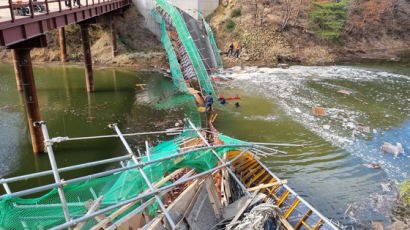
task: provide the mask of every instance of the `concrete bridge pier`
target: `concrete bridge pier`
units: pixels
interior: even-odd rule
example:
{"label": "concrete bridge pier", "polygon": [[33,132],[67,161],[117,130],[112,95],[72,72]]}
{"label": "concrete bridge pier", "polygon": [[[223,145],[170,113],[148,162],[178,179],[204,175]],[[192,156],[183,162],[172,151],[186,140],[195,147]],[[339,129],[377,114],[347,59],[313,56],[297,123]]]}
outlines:
{"label": "concrete bridge pier", "polygon": [[87,92],[94,92],[93,69],[92,71],[92,60],[90,46],[89,34],[88,32],[89,24],[87,23],[80,23],[83,48],[84,61],[85,69],[86,84],[87,88]]}
{"label": "concrete bridge pier", "polygon": [[59,38],[60,54],[61,62],[63,62],[63,63],[67,61],[66,42],[65,35],[65,28],[63,27],[59,28],[58,29],[59,34]]}
{"label": "concrete bridge pier", "polygon": [[31,48],[38,47],[43,47],[47,46],[45,34],[37,37],[30,39],[7,48],[12,49],[14,67],[16,72],[15,73],[18,77],[20,81],[22,90],[24,95],[25,105],[32,144],[33,152],[36,153],[44,152],[44,140],[41,128],[35,125],[36,122],[41,121],[40,112],[38,102],[36,89],[30,53]]}

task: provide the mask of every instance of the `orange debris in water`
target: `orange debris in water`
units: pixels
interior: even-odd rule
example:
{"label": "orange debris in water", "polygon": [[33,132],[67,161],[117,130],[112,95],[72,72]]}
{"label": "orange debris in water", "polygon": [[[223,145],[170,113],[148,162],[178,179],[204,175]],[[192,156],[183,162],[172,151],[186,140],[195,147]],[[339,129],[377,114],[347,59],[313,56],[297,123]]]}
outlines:
{"label": "orange debris in water", "polygon": [[318,115],[326,115],[326,113],[324,109],[319,107],[312,107],[313,114]]}

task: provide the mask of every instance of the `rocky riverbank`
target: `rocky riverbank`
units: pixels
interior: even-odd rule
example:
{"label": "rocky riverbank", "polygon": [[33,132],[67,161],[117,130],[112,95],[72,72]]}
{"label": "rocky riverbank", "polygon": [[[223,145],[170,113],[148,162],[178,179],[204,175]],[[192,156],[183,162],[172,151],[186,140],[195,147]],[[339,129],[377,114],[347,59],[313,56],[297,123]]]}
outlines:
{"label": "rocky riverbank", "polygon": [[[409,31],[410,19],[410,2],[403,0],[365,0],[335,1],[325,0],[303,1],[296,0],[292,1],[284,0],[273,1],[259,0],[222,0],[219,7],[214,14],[207,18],[215,33],[216,40],[220,49],[226,51],[231,41],[238,43],[242,46],[241,59],[224,58],[224,66],[245,65],[268,66],[275,66],[279,63],[310,65],[321,65],[350,60],[361,59],[374,59],[399,60],[401,54],[410,54],[410,35]],[[330,15],[323,9],[329,6],[335,12],[339,9],[338,14]],[[333,23],[327,30],[323,29],[325,22]],[[315,7],[316,3],[323,4]]]}

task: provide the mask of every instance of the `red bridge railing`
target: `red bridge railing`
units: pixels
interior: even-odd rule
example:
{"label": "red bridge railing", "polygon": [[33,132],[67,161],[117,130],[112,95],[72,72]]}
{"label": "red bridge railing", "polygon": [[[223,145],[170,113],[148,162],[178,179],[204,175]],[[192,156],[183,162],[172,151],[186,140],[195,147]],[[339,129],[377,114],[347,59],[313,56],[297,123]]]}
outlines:
{"label": "red bridge railing", "polygon": [[118,0],[41,0],[43,1],[35,0],[8,0],[8,5],[0,5],[0,23],[9,22],[14,22],[19,19],[29,17],[34,18],[39,15],[49,14],[55,12],[60,12],[68,10],[72,10],[76,8],[89,7],[89,6],[98,5],[102,3],[113,2],[118,2]]}

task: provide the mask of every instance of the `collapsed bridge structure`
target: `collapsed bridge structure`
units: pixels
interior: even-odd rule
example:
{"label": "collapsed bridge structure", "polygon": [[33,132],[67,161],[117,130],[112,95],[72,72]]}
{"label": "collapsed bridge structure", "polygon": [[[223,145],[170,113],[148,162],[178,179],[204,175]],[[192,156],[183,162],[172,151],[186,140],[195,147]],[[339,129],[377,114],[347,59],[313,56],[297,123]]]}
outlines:
{"label": "collapsed bridge structure", "polygon": [[[60,137],[50,138],[45,121],[36,124],[41,127],[51,166],[51,170],[0,180],[7,193],[0,196],[0,228],[11,229],[177,229],[253,229],[269,225],[271,229],[279,228],[291,230],[296,229],[338,229],[334,224],[293,191],[287,184],[276,176],[260,161],[258,157],[285,152],[268,146],[301,146],[287,143],[254,143],[237,140],[223,135],[214,130],[200,128],[201,120],[194,119],[187,114],[184,128],[175,128],[163,131],[123,134],[116,124],[109,125],[115,131],[114,135],[87,137]],[[156,8],[151,12],[156,21],[161,24],[161,39],[168,56],[173,82],[179,90],[196,98],[202,98],[205,93],[214,93],[214,88],[208,74],[223,65],[211,30],[204,19],[196,20],[164,0],[155,0]],[[123,144],[126,151],[123,156],[61,168],[58,168],[54,156],[53,145],[66,141],[89,140],[99,138],[119,138]],[[153,148],[146,142],[144,154],[130,146],[125,138],[162,133],[178,136],[168,141],[163,141]],[[61,179],[60,173],[97,165],[118,163],[122,166],[105,171],[67,180]],[[20,181],[53,174],[55,182],[50,184],[20,191],[11,191],[8,185]],[[48,192],[36,198],[26,198],[27,195],[38,194]]]}

